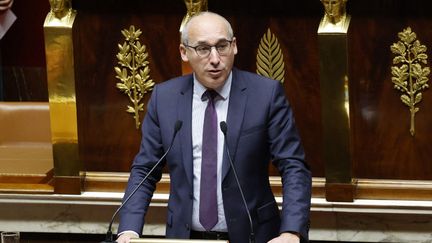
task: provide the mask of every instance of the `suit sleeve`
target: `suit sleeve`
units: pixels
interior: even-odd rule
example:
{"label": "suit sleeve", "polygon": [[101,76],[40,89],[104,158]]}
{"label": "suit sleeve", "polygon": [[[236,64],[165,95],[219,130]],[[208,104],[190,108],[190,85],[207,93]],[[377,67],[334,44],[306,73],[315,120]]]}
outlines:
{"label": "suit sleeve", "polygon": [[[139,151],[134,160],[131,167],[131,171],[125,195],[123,200],[129,196],[132,191],[149,172],[163,154],[163,149],[160,128],[157,113],[157,98],[158,94],[156,85],[153,91],[147,108],[147,112],[144,118],[141,130],[142,130],[142,138]],[[156,168],[143,184],[131,198],[120,212],[120,222],[118,232],[130,230],[141,234],[144,223],[144,217],[146,213],[158,181],[161,179],[162,171],[164,165],[164,161]]]}
{"label": "suit sleeve", "polygon": [[282,218],[280,232],[299,232],[303,239],[308,240],[309,220],[311,193],[311,173],[305,161],[304,151],[296,128],[292,111],[285,96],[281,85],[277,84],[274,89],[270,111],[268,128],[269,132],[270,149],[273,163],[278,169],[281,176],[283,188],[283,200],[281,216]]}

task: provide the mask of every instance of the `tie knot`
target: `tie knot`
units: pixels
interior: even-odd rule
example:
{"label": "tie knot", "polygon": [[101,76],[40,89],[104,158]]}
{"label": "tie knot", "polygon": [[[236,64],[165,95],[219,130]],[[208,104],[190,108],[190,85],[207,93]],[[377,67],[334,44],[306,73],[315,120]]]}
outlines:
{"label": "tie knot", "polygon": [[214,90],[211,90],[209,89],[205,91],[203,95],[203,97],[207,97],[208,99],[213,101],[219,94]]}

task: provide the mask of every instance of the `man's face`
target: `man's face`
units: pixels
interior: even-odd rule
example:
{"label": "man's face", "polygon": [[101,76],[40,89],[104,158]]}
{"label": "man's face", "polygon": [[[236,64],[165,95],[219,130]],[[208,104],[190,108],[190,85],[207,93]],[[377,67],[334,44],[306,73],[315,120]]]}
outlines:
{"label": "man's face", "polygon": [[343,0],[321,0],[321,1],[324,6],[326,14],[331,18],[338,18],[343,14],[345,1]]}
{"label": "man's face", "polygon": [[215,89],[223,86],[233,67],[234,57],[237,53],[237,47],[235,37],[231,40],[225,22],[220,17],[212,15],[203,15],[193,19],[189,26],[188,33],[188,43],[184,43],[190,46],[195,47],[201,45],[208,48],[210,46],[218,46],[229,41],[232,41],[227,48],[229,48],[221,56],[215,47],[211,47],[210,52],[208,56],[199,56],[195,50],[182,44],[180,46],[180,51],[183,61],[188,61],[195,74],[198,81],[204,86],[211,89]]}
{"label": "man's face", "polygon": [[65,7],[65,0],[49,0],[51,7],[52,11],[55,13],[57,13],[63,11]]}

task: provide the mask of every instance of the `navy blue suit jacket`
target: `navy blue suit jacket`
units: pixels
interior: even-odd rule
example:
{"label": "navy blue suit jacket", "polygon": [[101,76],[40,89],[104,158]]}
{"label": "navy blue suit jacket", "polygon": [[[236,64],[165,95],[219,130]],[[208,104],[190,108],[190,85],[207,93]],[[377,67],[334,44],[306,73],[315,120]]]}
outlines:
{"label": "navy blue suit jacket", "polygon": [[[257,243],[265,242],[279,235],[280,232],[292,231],[299,232],[307,241],[311,192],[311,174],[304,161],[304,153],[294,121],[291,109],[287,101],[282,87],[279,82],[233,68],[232,84],[227,117],[227,143],[252,217]],[[144,217],[157,183],[161,177],[163,164],[168,164],[170,176],[170,190],[166,228],[166,238],[189,238],[192,215],[193,182],[192,135],[191,128],[192,114],[193,75],[187,75],[155,85],[142,126],[142,140],[140,150],[133,162],[125,198],[168,148],[172,139],[174,126],[177,120],[183,121],[183,125],[176,137],[172,148],[165,160],[148,179],[121,212],[119,231],[130,230],[141,233],[144,222]],[[226,219],[230,241],[234,243],[247,243],[250,231],[249,221],[226,153],[224,153],[222,172],[222,192]],[[268,166],[270,160],[277,167],[281,175],[283,186],[283,199],[282,210],[279,211],[269,183]]]}

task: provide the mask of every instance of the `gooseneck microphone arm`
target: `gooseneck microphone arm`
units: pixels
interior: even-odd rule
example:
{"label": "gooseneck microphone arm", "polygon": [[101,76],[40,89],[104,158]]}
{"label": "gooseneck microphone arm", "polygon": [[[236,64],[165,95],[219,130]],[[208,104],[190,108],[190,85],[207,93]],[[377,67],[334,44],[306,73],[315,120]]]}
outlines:
{"label": "gooseneck microphone arm", "polygon": [[179,130],[181,129],[182,125],[182,121],[178,120],[177,120],[174,127],[174,131],[172,139],[170,143],[170,145],[166,151],[156,163],[150,170],[147,174],[134,189],[118,208],[113,215],[111,220],[109,224],[108,231],[107,230],[105,241],[100,242],[102,243],[106,243],[115,242],[117,241],[113,241],[112,229],[112,225],[115,218],[115,217],[123,207],[130,199],[136,192],[147,179],[160,163],[167,155],[171,149],[174,143],[174,140]]}
{"label": "gooseneck microphone arm", "polygon": [[249,242],[251,243],[255,243],[255,236],[254,231],[253,224],[250,212],[247,205],[242,188],[239,181],[236,170],[234,166],[232,158],[230,154],[227,142],[227,134],[226,136],[227,130],[227,125],[225,121],[221,121],[223,122],[220,122],[220,128],[224,136],[225,146],[228,158],[229,161],[240,193],[241,197],[247,213],[249,221],[251,233],[250,232]]}

